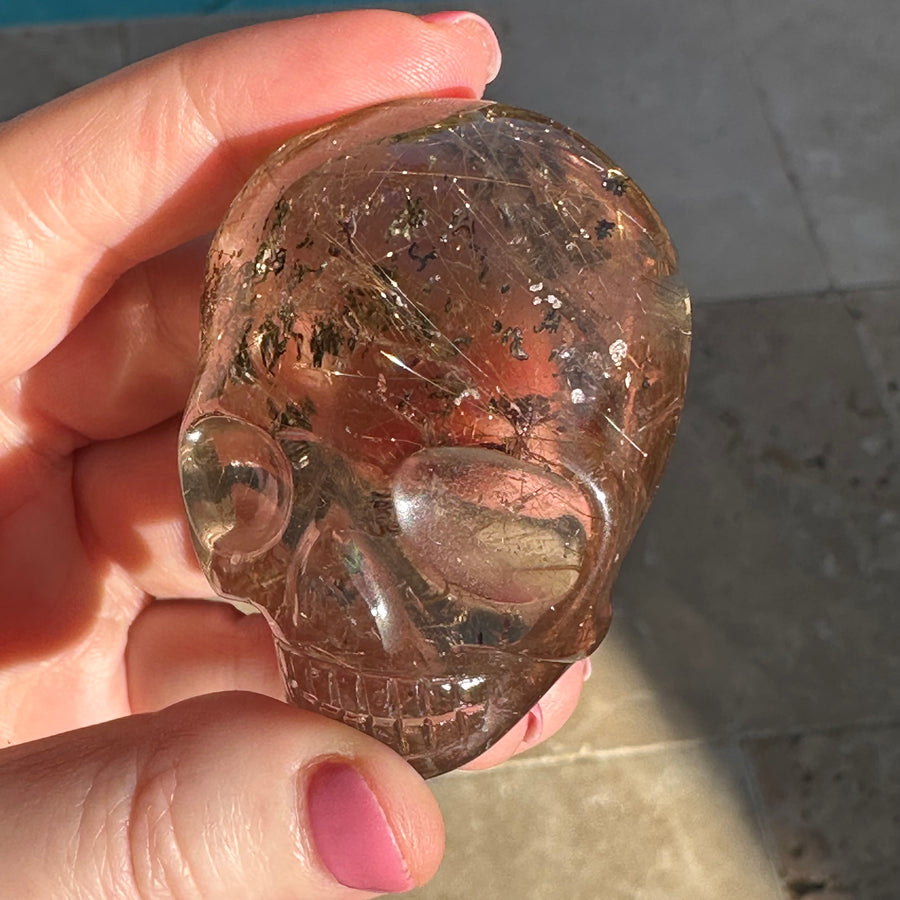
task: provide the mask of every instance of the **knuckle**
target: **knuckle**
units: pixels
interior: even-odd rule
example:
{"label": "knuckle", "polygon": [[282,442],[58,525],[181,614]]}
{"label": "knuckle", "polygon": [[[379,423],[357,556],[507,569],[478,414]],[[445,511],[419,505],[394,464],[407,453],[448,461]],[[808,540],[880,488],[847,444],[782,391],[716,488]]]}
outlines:
{"label": "knuckle", "polygon": [[127,852],[135,890],[140,900],[198,900],[205,896],[196,877],[196,852],[187,839],[186,829],[190,816],[179,780],[179,759],[176,753],[164,748],[155,750],[138,766],[128,815]]}
{"label": "knuckle", "polygon": [[126,895],[131,888],[131,876],[127,855],[122,852],[122,838],[127,830],[127,801],[123,800],[123,782],[128,780],[117,760],[104,764],[94,772],[78,805],[78,814],[75,829],[65,855],[71,859],[72,884],[76,898],[87,897],[96,890],[101,897]]}

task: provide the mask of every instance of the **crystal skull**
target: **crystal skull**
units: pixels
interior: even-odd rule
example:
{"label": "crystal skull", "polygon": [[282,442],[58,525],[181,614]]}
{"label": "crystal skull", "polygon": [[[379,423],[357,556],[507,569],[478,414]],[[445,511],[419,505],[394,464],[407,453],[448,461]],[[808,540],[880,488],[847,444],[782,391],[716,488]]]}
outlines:
{"label": "crystal skull", "polygon": [[609,628],[611,583],[659,482],[682,406],[690,346],[690,304],[667,233],[644,195],[603,153],[572,131],[532,112],[482,101],[419,98],[366,109],[289,140],[258,169],[231,207],[211,246],[203,305],[200,367],[182,427],[179,462],[187,512],[199,560],[218,595],[253,603],[271,624],[290,701],[362,729],[396,749],[427,778],[470,761],[516,723],[570,664],[595,649]]}

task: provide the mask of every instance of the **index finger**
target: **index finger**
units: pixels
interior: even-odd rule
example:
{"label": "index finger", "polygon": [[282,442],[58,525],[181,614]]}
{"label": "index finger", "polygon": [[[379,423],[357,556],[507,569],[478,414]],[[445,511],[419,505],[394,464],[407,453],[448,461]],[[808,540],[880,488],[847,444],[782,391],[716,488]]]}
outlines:
{"label": "index finger", "polygon": [[398,97],[418,95],[478,96],[496,71],[500,55],[492,31],[477,16],[430,22],[405,13],[369,10],[322,15],[255,26],[205,39],[137,64],[10,122],[0,130],[0,240],[6,260],[0,306],[4,332],[18,336],[0,363],[0,381],[25,370],[57,344],[126,269],[213,228],[235,192],[268,151],[294,133],[351,110]]}

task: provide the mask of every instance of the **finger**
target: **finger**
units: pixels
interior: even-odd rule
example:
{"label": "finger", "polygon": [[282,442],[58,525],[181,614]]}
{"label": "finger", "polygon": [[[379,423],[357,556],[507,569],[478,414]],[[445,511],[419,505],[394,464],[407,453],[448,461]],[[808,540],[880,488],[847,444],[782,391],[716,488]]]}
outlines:
{"label": "finger", "polygon": [[177,467],[178,421],[171,420],[154,428],[130,437],[94,444],[76,453],[73,481],[80,526],[95,558],[108,560],[124,571],[140,590],[154,597],[209,597],[212,591],[197,562],[186,520]]}
{"label": "finger", "polygon": [[[243,181],[267,153],[289,135],[350,110],[397,97],[435,94],[477,96],[497,69],[499,54],[494,36],[477,16],[452,22],[428,22],[404,13],[372,10],[329,14],[261,25],[208,38],[137,64],[13,121],[0,131],[0,239],[4,248],[6,293],[2,303],[4,331],[22,337],[4,353],[0,380],[25,370],[57,343],[127,268],[212,229]],[[35,284],[51,288],[34,294]]]}
{"label": "finger", "polygon": [[554,735],[569,719],[576,709],[586,677],[590,671],[590,661],[587,659],[573,665],[561,676],[528,714],[512,729],[487,751],[463,768],[471,770],[478,770],[490,768],[505,762],[513,756],[533,748]]}
{"label": "finger", "polygon": [[35,365],[22,380],[21,403],[22,419],[60,425],[64,431],[54,445],[64,453],[85,442],[112,439],[148,429],[179,413],[184,408],[197,367],[201,294],[208,241],[200,238],[127,271],[66,339]]}
{"label": "finger", "polygon": [[131,626],[126,652],[129,697],[132,711],[136,713],[154,711],[195,696],[228,690],[245,690],[285,699],[270,627],[261,615],[245,615],[227,604],[208,601],[166,601],[152,603],[146,607]]}
{"label": "finger", "polygon": [[0,858],[4,896],[134,900],[151,897],[202,897],[206,900],[259,899],[276,897],[357,898],[364,892],[405,890],[430,878],[442,853],[443,833],[438,807],[421,778],[392,751],[350,728],[255,694],[219,694],[188,701],[155,714],[122,719],[3,751],[0,758]]}
{"label": "finger", "polygon": [[[225,690],[250,690],[283,700],[284,692],[270,629],[261,615],[243,615],[226,604],[203,601],[169,601],[148,605],[130,629],[126,658],[132,711],[137,712],[154,711],[193,696]],[[590,659],[571,666],[533,709],[509,732],[486,752],[464,768],[469,769],[491,768],[547,740],[563,727],[575,710],[585,681],[590,672]]]}

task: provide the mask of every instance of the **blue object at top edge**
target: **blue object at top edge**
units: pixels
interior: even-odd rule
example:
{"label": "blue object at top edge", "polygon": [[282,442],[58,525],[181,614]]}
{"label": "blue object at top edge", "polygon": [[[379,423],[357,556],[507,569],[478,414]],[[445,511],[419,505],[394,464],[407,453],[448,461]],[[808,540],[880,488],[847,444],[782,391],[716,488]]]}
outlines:
{"label": "blue object at top edge", "polygon": [[299,13],[312,8],[345,7],[357,5],[352,2],[339,2],[329,3],[325,0],[242,0],[151,0],[66,0],[33,0],[27,3],[20,0],[0,0],[0,27],[33,25],[52,23],[72,23],[88,21],[117,21],[125,19],[159,17],[173,15],[195,15],[277,11],[291,12],[295,10]]}

